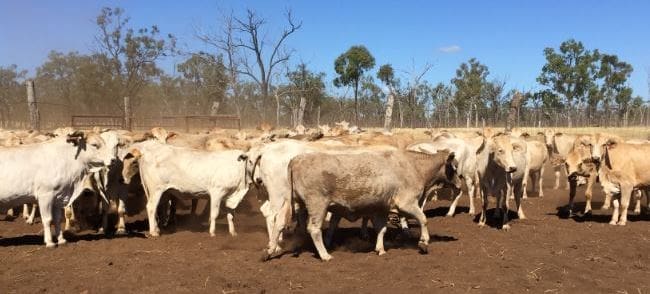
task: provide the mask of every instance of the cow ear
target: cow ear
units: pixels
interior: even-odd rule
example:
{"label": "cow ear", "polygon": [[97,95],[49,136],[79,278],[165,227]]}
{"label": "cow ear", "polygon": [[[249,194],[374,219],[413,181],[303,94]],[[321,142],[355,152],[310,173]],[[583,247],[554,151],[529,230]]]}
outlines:
{"label": "cow ear", "polygon": [[615,149],[618,144],[619,143],[617,138],[610,138],[606,141],[605,146],[609,149]]}
{"label": "cow ear", "polygon": [[166,141],[173,138],[177,137],[179,135],[175,132],[169,132],[167,136],[166,137],[165,141]]}
{"label": "cow ear", "polygon": [[564,134],[561,132],[557,132],[556,131],[555,136],[561,136]]}
{"label": "cow ear", "polygon": [[424,134],[430,136],[434,133],[430,130],[428,129],[424,131]]}
{"label": "cow ear", "polygon": [[541,135],[544,136],[545,135],[544,132],[539,131],[538,133],[537,131],[537,135]]}
{"label": "cow ear", "polygon": [[524,138],[529,138],[531,135],[527,132],[522,132],[520,136]]}
{"label": "cow ear", "polygon": [[458,162],[455,157],[455,153],[453,152],[449,152],[449,153],[446,160],[446,166],[456,172],[458,168]]}
{"label": "cow ear", "polygon": [[249,157],[245,154],[241,154],[238,158],[238,161],[246,161],[248,158]]}
{"label": "cow ear", "polygon": [[133,148],[125,157],[124,159],[132,159],[130,158],[139,159],[142,155],[142,154],[140,150],[136,148]]}
{"label": "cow ear", "polygon": [[84,132],[80,131],[76,131],[71,134],[68,134],[67,137],[66,141],[67,143],[71,143],[75,146],[77,146],[84,140],[86,136]]}

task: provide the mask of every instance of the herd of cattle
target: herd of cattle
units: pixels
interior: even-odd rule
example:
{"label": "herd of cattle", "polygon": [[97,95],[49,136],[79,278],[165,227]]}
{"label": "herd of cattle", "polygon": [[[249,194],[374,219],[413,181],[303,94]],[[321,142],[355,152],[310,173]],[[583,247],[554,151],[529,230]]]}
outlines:
{"label": "herd of cattle", "polygon": [[[503,230],[509,230],[508,217],[509,199],[513,198],[519,219],[526,219],[521,200],[527,198],[527,185],[543,197],[542,181],[545,165],[549,162],[555,170],[555,190],[563,183],[562,171],[566,172],[569,190],[569,213],[573,213],[576,187],[582,182],[587,184],[585,213],[591,212],[592,185],[599,179],[606,197],[603,209],[613,205],[611,225],[625,225],[632,194],[637,199],[635,212],[640,213],[641,197],[650,183],[649,159],[650,141],[627,141],[612,134],[571,135],[548,130],[532,135],[516,130],[500,132],[487,128],[475,133],[441,131],[429,132],[427,140],[415,140],[413,135],[369,132],[341,123],[332,128],[322,126],[315,130],[307,130],[301,126],[283,135],[274,134],[267,126],[254,136],[242,132],[231,134],[219,129],[197,134],[175,133],[158,127],[146,132],[96,129],[86,132],[63,127],[50,133],[0,130],[0,210],[12,216],[22,206],[23,216],[32,224],[37,210],[42,221],[45,246],[50,247],[67,243],[62,233],[87,214],[95,213],[101,221],[100,231],[126,233],[125,212],[129,202],[144,201],[151,238],[160,235],[159,224],[173,220],[178,199],[192,199],[192,214],[196,209],[196,199],[209,198],[209,234],[215,236],[215,222],[221,210],[226,213],[230,235],[235,236],[234,211],[250,189],[255,189],[262,204],[260,210],[265,218],[269,239],[264,258],[268,259],[282,253],[281,243],[284,230],[296,220],[296,230],[306,231],[312,239],[321,259],[328,260],[332,258],[327,251],[341,217],[353,221],[362,218],[362,235],[367,236],[367,222],[371,221],[377,233],[375,252],[385,254],[383,241],[390,215],[397,215],[401,228],[408,229],[408,218],[416,220],[420,228],[419,249],[426,253],[429,240],[424,205],[446,188],[453,194],[452,202],[447,215],[453,216],[460,197],[467,194],[470,201],[470,214],[475,215],[474,198],[482,198],[479,226],[485,226],[489,196],[496,197],[496,214],[501,215]],[[108,216],[112,208],[117,211],[118,220],[114,228],[109,228]],[[330,223],[324,239],[320,228],[327,219]],[[60,228],[65,217],[65,229]]]}

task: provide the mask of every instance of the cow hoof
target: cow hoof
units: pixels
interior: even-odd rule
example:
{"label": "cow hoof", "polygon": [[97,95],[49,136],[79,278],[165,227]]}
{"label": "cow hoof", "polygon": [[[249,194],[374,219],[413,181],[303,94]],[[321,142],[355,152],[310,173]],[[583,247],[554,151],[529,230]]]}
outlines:
{"label": "cow hoof", "polygon": [[216,234],[213,232],[208,233],[210,234],[210,237],[216,237]]}
{"label": "cow hoof", "polygon": [[446,217],[452,217],[455,215],[452,213],[448,213],[447,212]]}
{"label": "cow hoof", "polygon": [[105,232],[104,228],[99,228],[97,232],[101,234],[105,233],[106,231]]}
{"label": "cow hoof", "polygon": [[502,230],[507,232],[508,231],[510,230],[510,225],[506,224],[502,226]]}
{"label": "cow hoof", "polygon": [[231,237],[236,237],[239,235],[235,232],[232,232],[230,233]]}
{"label": "cow hoof", "polygon": [[428,244],[422,241],[418,242],[418,247],[419,249],[421,254],[428,254]]}
{"label": "cow hoof", "polygon": [[610,205],[603,205],[601,208],[601,210],[608,210],[610,207]]}
{"label": "cow hoof", "polygon": [[332,260],[333,257],[330,255],[325,255],[321,257],[321,260],[325,262],[327,262],[331,260]]}
{"label": "cow hoof", "polygon": [[44,246],[46,246],[46,248],[56,248],[56,244],[54,243],[48,243]]}
{"label": "cow hoof", "polygon": [[639,210],[634,210],[634,214],[636,215],[640,215],[641,213],[641,211]]}
{"label": "cow hoof", "polygon": [[613,220],[608,223],[611,225],[617,225],[617,222]]}
{"label": "cow hoof", "polygon": [[67,240],[66,239],[62,239],[57,242],[58,246],[62,246],[67,244]]}
{"label": "cow hoof", "polygon": [[476,214],[476,212],[472,210],[471,210],[467,213],[471,216],[475,216]]}
{"label": "cow hoof", "polygon": [[486,224],[484,223],[478,223],[478,226],[482,228],[486,226]]}
{"label": "cow hoof", "polygon": [[32,220],[27,220],[26,223],[30,225],[33,225],[34,223],[34,221]]}
{"label": "cow hoof", "polygon": [[115,233],[117,235],[126,235],[127,233],[125,229],[117,229]]}
{"label": "cow hoof", "polygon": [[520,214],[519,216],[518,214],[518,219],[523,220],[528,218],[523,214]]}
{"label": "cow hoof", "polygon": [[626,224],[626,222],[622,221],[620,221],[616,224],[619,226],[625,226]]}
{"label": "cow hoof", "polygon": [[263,253],[260,259],[261,262],[265,262],[271,259],[271,254],[265,249],[263,252]]}
{"label": "cow hoof", "polygon": [[378,250],[377,253],[378,256],[381,256],[386,254],[386,251],[384,250]]}
{"label": "cow hoof", "polygon": [[160,233],[158,232],[151,232],[146,236],[149,238],[155,238],[160,236]]}

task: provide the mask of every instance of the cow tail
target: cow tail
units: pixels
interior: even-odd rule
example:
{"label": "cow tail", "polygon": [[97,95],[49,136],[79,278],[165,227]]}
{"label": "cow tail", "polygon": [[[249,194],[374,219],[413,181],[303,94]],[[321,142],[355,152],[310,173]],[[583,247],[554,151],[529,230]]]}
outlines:
{"label": "cow tail", "polygon": [[294,203],[295,199],[294,185],[293,172],[293,167],[292,169],[293,164],[293,160],[288,164],[288,169],[290,185],[291,192],[290,193],[290,200],[288,204],[290,205],[289,215],[288,215],[286,220],[287,220],[286,224],[288,224],[292,221],[294,216],[295,216],[295,207]]}

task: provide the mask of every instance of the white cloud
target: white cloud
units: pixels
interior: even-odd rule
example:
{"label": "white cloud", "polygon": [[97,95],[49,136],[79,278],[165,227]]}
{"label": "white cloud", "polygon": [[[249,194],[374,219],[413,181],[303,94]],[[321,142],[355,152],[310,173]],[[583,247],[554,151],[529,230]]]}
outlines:
{"label": "white cloud", "polygon": [[461,51],[462,49],[460,46],[456,45],[449,45],[451,46],[447,46],[439,48],[439,51],[443,53],[456,53]]}

